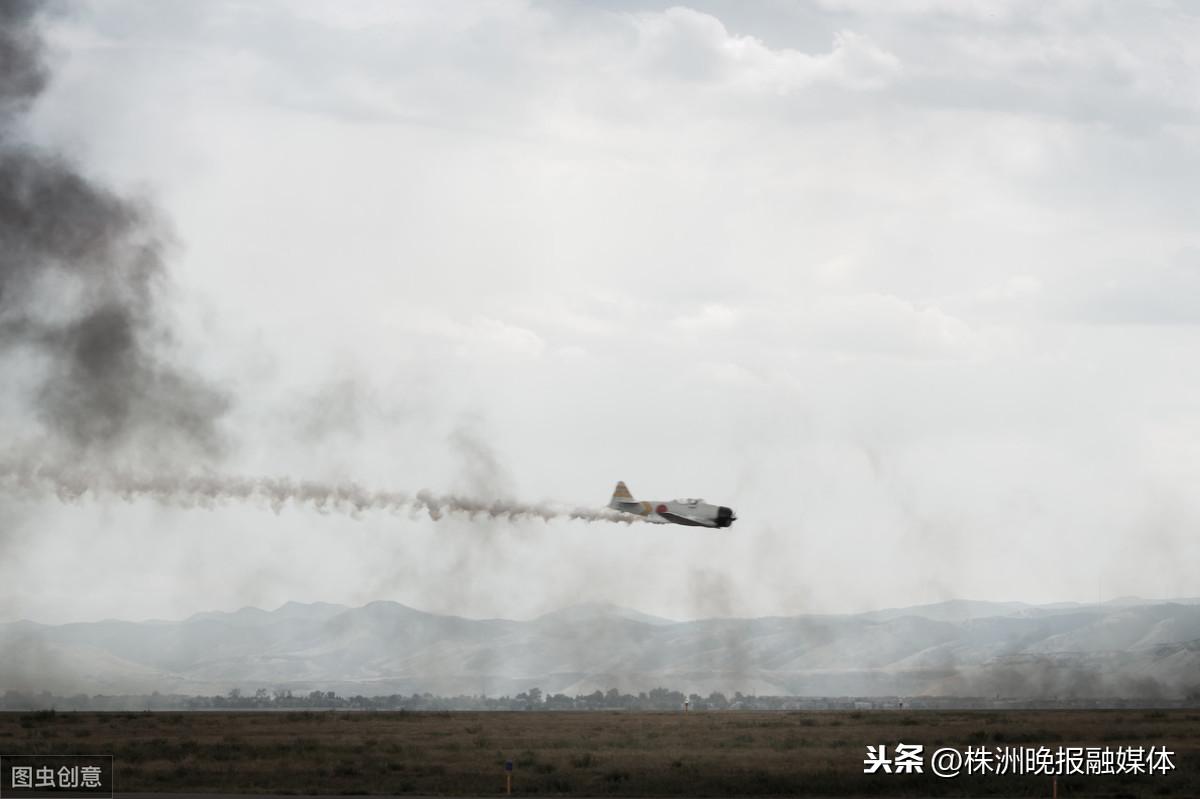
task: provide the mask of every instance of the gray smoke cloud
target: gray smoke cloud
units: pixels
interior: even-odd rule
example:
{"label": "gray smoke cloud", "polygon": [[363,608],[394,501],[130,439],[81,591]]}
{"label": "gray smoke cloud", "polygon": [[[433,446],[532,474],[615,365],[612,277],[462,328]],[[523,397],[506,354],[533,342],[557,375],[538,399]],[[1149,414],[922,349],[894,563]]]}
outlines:
{"label": "gray smoke cloud", "polygon": [[164,286],[166,237],[148,204],[120,196],[93,182],[62,155],[33,146],[19,137],[21,118],[49,81],[37,24],[38,4],[25,0],[0,2],[0,359],[0,368],[12,375],[15,362],[38,375],[22,401],[29,405],[46,438],[42,446],[96,461],[108,461],[122,453],[162,462],[183,455],[191,458],[216,455],[224,448],[216,425],[228,404],[222,393],[165,358],[171,337],[161,302]]}
{"label": "gray smoke cloud", "polygon": [[24,496],[54,496],[67,503],[90,498],[116,497],[128,501],[148,499],[173,507],[213,508],[228,502],[260,503],[278,512],[288,506],[307,507],[323,512],[357,516],[368,511],[427,513],[434,521],[454,512],[473,518],[506,519],[561,519],[629,523],[644,521],[639,517],[604,509],[568,508],[548,503],[526,503],[507,500],[483,500],[449,494],[441,495],[423,490],[413,493],[369,489],[352,482],[294,481],[286,478],[244,477],[214,474],[171,475],[162,473],[137,474],[110,467],[100,471],[72,466],[37,464],[17,461],[0,465],[0,490]]}

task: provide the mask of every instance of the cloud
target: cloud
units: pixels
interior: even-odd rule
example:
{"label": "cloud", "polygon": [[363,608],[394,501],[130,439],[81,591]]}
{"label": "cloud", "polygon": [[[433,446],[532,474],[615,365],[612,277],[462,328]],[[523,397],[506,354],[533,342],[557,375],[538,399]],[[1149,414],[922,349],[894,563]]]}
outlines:
{"label": "cloud", "polygon": [[508,358],[523,359],[537,359],[546,351],[546,343],[537,333],[524,327],[487,316],[477,316],[465,321],[451,317],[426,314],[406,325],[410,330],[447,343],[455,356],[468,359]]}
{"label": "cloud", "polygon": [[1085,321],[1104,324],[1200,324],[1200,249],[1187,248],[1165,263],[1122,263],[1097,265],[1090,270],[1091,280],[1081,285],[1078,291],[1058,296],[1060,311]]}
{"label": "cloud", "polygon": [[739,312],[732,308],[719,304],[704,304],[697,312],[677,317],[672,322],[675,326],[687,330],[710,329],[729,329],[737,323]]}
{"label": "cloud", "polygon": [[839,31],[834,39],[832,50],[827,54],[811,55],[792,49],[772,49],[753,36],[731,34],[720,20],[713,16],[689,8],[676,6],[659,13],[644,13],[633,17],[638,36],[637,53],[647,73],[734,89],[783,95],[813,84],[831,84],[854,90],[883,89],[900,71],[900,60],[872,42],[869,37],[850,31]]}
{"label": "cloud", "polygon": [[817,308],[815,337],[832,346],[840,345],[849,350],[864,350],[901,354],[939,356],[961,354],[969,351],[976,337],[968,324],[933,305],[922,306],[894,296],[875,294],[862,294],[827,299]]}

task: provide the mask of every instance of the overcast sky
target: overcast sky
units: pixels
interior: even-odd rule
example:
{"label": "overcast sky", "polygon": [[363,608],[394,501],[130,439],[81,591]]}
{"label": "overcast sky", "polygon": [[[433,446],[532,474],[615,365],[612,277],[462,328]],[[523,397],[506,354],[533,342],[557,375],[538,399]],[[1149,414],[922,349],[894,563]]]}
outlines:
{"label": "overcast sky", "polygon": [[[68,153],[95,180],[153,203],[172,231],[170,300],[177,360],[228,391],[226,470],[602,506],[620,478],[642,499],[700,496],[735,508],[740,520],[729,530],[577,523],[435,521],[372,513],[355,520],[298,509],[177,510],[139,502],[5,499],[9,548],[0,564],[2,615],[44,621],[163,617],[296,600],[359,604],[380,598],[475,617],[526,617],[578,601],[607,601],[673,617],[843,612],[958,598],[1045,601],[1200,595],[1200,62],[1200,15],[1184,3],[996,2],[950,0],[648,3],[157,2],[66,3],[43,21],[53,81],[23,123],[30,141]],[[28,414],[6,402],[5,435],[29,428]]]}

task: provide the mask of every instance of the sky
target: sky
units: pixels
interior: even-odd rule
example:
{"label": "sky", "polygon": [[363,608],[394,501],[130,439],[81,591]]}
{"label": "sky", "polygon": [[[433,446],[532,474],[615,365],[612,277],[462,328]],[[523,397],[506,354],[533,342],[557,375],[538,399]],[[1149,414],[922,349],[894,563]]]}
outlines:
{"label": "sky", "polygon": [[[199,611],[317,601],[355,605],[382,599],[466,617],[526,618],[574,603],[604,601],[674,618],[852,612],[961,598],[1039,602],[1200,596],[1200,546],[1200,229],[1200,11],[1186,3],[784,0],[689,3],[486,0],[460,3],[105,0],[55,4],[39,16],[50,82],[19,120],[21,139],[66,158],[97,184],[151,208],[165,235],[161,355],[221,394],[220,451],[171,460],[175,470],[356,482],[375,488],[602,507],[620,479],[641,499],[700,496],[738,511],[732,529],[330,513],[249,503],[191,510],[105,496],[66,501],[9,490],[0,496],[0,618],[51,622],[185,617]],[[0,397],[0,435],[32,447],[50,433],[27,391],[38,371],[9,352]],[[159,468],[154,439],[119,457],[124,468]]]}

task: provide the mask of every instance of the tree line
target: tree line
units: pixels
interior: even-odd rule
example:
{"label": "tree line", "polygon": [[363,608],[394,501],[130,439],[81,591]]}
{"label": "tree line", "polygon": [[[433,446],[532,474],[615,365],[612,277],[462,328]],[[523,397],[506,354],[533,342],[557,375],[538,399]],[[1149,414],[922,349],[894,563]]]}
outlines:
{"label": "tree line", "polygon": [[0,696],[0,711],[153,711],[157,710],[314,711],[672,711],[933,709],[1074,708],[1200,708],[1200,695],[1179,699],[1096,699],[1080,698],[1019,700],[994,697],[830,697],[750,695],[713,692],[705,696],[660,687],[634,694],[612,689],[571,696],[561,693],[545,693],[537,687],[509,696],[491,697],[479,695],[440,696],[430,693],[342,696],[333,691],[313,691],[296,693],[291,690],[261,688],[249,693],[236,688],[223,695],[204,696],[154,693],[147,695],[56,695],[45,691],[36,693],[9,690]]}
{"label": "tree line", "polygon": [[705,697],[660,687],[637,693],[623,693],[616,689],[573,695],[545,692],[535,687],[512,696],[491,697],[480,695],[441,696],[430,693],[395,694],[376,696],[353,695],[344,697],[333,691],[314,691],[296,693],[289,689],[258,689],[251,693],[236,688],[223,695],[201,696],[155,693],[147,695],[55,695],[48,692],[26,693],[10,690],[0,697],[0,710],[31,710],[55,708],[61,710],[149,709],[214,710],[402,710],[425,711],[448,710],[508,710],[512,711],[561,710],[681,710],[685,708],[697,710],[724,710],[777,704],[787,697],[748,697],[739,692],[730,697],[716,691]]}

